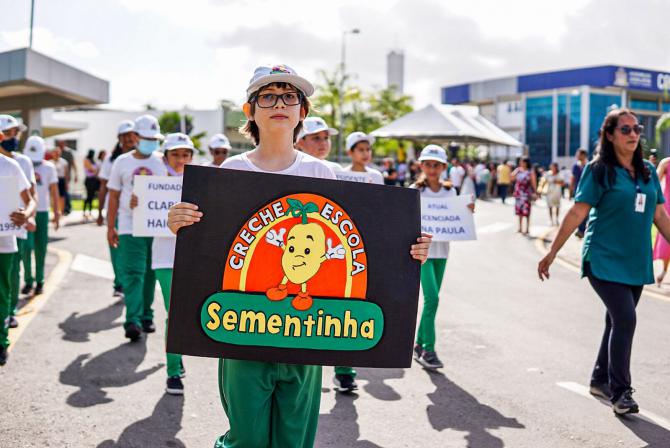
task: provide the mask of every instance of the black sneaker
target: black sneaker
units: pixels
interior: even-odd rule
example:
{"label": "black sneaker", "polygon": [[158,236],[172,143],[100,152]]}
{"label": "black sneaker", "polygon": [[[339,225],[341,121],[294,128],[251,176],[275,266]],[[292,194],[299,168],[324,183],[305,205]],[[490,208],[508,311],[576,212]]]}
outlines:
{"label": "black sneaker", "polygon": [[414,359],[418,360],[421,356],[423,353],[423,347],[418,344],[415,344],[413,350],[414,355]]}
{"label": "black sneaker", "polygon": [[26,284],[20,291],[22,295],[27,295],[31,293],[33,288],[32,289],[32,285]]}
{"label": "black sneaker", "polygon": [[611,391],[607,383],[599,383],[591,382],[589,390],[590,394],[596,397],[604,399],[609,401],[612,397]]}
{"label": "black sneaker", "polygon": [[146,333],[152,333],[156,331],[156,327],[153,321],[151,320],[143,320],[142,323],[142,330]]}
{"label": "black sneaker", "polygon": [[19,325],[19,323],[15,316],[14,317],[13,315],[8,317],[8,321],[7,326],[10,328],[17,328]]}
{"label": "black sneaker", "polygon": [[185,366],[184,368],[183,360],[180,360],[180,372],[179,376],[180,378],[184,378],[186,375]]}
{"label": "black sneaker", "polygon": [[123,292],[123,288],[120,286],[116,287],[114,287],[113,297],[118,297],[123,298],[124,296]]}
{"label": "black sneaker", "polygon": [[439,359],[434,351],[426,351],[424,350],[422,354],[418,360],[417,360],[424,368],[428,369],[433,370],[444,367],[443,363]]}
{"label": "black sneaker", "polygon": [[0,346],[0,366],[4,366],[6,364],[9,354],[8,356],[8,351],[6,347]]}
{"label": "black sneaker", "polygon": [[140,327],[133,323],[132,323],[128,325],[128,326],[125,330],[125,337],[129,339],[130,339],[131,342],[135,342],[139,340],[141,337],[141,331]]}
{"label": "black sneaker", "polygon": [[612,404],[613,410],[616,415],[620,415],[639,412],[639,407],[635,400],[631,397],[635,390],[631,388],[626,391]]}
{"label": "black sneaker", "polygon": [[184,387],[182,382],[179,376],[175,376],[167,378],[166,393],[172,395],[184,395]]}
{"label": "black sneaker", "polygon": [[334,383],[337,391],[345,393],[349,393],[354,391],[358,389],[358,387],[354,379],[354,375],[344,374],[336,374],[334,379]]}
{"label": "black sneaker", "polygon": [[43,284],[41,283],[37,283],[35,288],[34,291],[34,295],[39,295],[43,293]]}

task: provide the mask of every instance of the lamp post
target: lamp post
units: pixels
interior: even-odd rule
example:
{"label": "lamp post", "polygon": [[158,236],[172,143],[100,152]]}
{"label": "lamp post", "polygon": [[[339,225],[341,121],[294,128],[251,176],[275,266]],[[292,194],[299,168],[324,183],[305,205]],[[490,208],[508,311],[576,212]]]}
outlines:
{"label": "lamp post", "polygon": [[342,163],[344,140],[343,111],[342,111],[344,99],[344,86],[346,75],[346,34],[359,34],[360,30],[357,28],[354,29],[343,31],[342,34],[341,46],[340,77],[338,100],[337,120],[338,132],[338,162]]}

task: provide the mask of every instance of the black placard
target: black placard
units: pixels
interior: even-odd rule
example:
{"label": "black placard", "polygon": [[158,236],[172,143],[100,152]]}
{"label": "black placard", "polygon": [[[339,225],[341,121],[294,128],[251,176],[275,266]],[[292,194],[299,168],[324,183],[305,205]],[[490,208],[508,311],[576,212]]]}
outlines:
{"label": "black placard", "polygon": [[[204,215],[201,221],[178,232],[170,305],[167,352],[188,355],[302,364],[341,365],[377,367],[410,367],[415,329],[421,264],[408,254],[420,231],[420,204],[418,190],[341,181],[193,166],[186,166],[181,200],[196,204]],[[317,273],[305,282],[307,296],[313,300],[309,309],[303,311],[307,298],[293,300],[301,290],[300,281],[310,276],[294,273],[314,266],[315,252],[327,252],[330,247],[329,255],[321,257]],[[287,298],[271,301],[264,285],[280,286],[282,277],[291,277],[287,282]],[[268,234],[274,231],[274,243],[268,243]],[[305,255],[305,266],[295,256]],[[311,254],[303,255],[310,246]],[[274,291],[281,296],[281,288]]]}

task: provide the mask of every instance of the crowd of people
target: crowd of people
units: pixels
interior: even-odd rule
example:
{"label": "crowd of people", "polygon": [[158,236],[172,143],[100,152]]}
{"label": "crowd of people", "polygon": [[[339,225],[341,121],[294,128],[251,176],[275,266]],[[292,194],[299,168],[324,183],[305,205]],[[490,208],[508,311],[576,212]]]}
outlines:
{"label": "crowd of people", "polygon": [[[606,325],[591,383],[591,393],[611,400],[616,413],[638,412],[637,403],[633,400],[629,366],[636,306],[644,284],[654,283],[651,245],[644,244],[654,222],[664,243],[657,242],[653,256],[664,256],[665,270],[670,262],[670,222],[663,204],[665,200],[655,168],[641,158],[640,127],[634,114],[622,108],[609,113],[603,124],[599,154],[588,164],[586,151],[579,149],[571,171],[553,164],[545,171],[523,156],[515,164],[462,160],[439,145],[424,146],[417,160],[398,163],[385,157],[379,170],[372,166],[375,138],[363,132],[352,132],[345,140],[350,163],[344,166],[327,160],[336,131],[318,117],[308,117],[313,85],[287,66],[257,67],[246,91],[247,101],[242,108],[248,120],[241,131],[257,145],[253,150],[230,157],[231,142],[222,134],[213,135],[208,146],[212,167],[334,179],[339,171],[366,173],[370,183],[418,188],[422,198],[447,198],[465,194],[471,197],[470,211],[475,212],[474,200],[499,198],[503,204],[513,195],[520,232],[528,235],[533,202],[544,195],[552,224],[558,225],[561,200],[567,194],[576,201],[561,224],[549,254],[537,266],[540,279],[549,278],[549,268],[563,244],[575,230],[584,240],[583,272],[607,308]],[[181,133],[163,135],[156,117],[143,115],[134,120],[118,124],[116,145],[111,153],[89,151],[83,164],[87,194],[83,211],[92,217],[93,199],[98,197],[98,225],[106,227],[106,238],[115,275],[113,294],[124,299],[125,308],[124,337],[134,342],[156,331],[153,310],[155,283],[159,284],[168,312],[177,231],[183,227],[195,225],[204,217],[197,204],[179,203],[171,208],[166,218],[173,237],[154,238],[133,236],[133,210],[139,203],[133,192],[133,179],[136,174],[182,176],[186,165],[193,163],[196,150],[189,136]],[[0,236],[0,323],[0,365],[7,361],[8,330],[18,324],[14,316],[20,286],[19,265],[23,262],[24,286],[20,292],[40,294],[44,283],[44,266],[51,209],[54,229],[58,229],[61,214],[68,214],[69,178],[78,176],[70,151],[61,140],[49,155],[42,137],[30,136],[21,152],[17,146],[22,127],[11,115],[0,116],[0,176],[16,177],[23,206],[11,214],[11,221],[23,230],[17,237]],[[217,440],[215,446],[313,446],[321,392],[321,367],[225,359],[220,361],[220,393],[231,429]],[[449,256],[449,242],[431,242],[431,235],[421,234],[407,252],[421,263],[422,308],[415,338],[414,357],[425,369],[443,368],[436,351],[435,320],[443,278]],[[167,353],[166,394],[183,395],[185,370],[182,355]],[[334,380],[339,392],[356,391],[356,369],[352,366],[336,366]],[[658,168],[666,184],[670,186],[670,164],[666,158]],[[277,301],[287,297],[280,285],[272,291]],[[34,251],[36,265],[34,278],[30,259]],[[618,247],[624,256],[613,256],[612,247]]]}

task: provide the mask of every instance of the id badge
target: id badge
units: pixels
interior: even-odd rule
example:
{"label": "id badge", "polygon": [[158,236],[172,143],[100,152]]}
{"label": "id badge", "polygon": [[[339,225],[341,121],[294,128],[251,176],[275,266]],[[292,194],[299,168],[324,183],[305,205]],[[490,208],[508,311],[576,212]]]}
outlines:
{"label": "id badge", "polygon": [[636,194],[635,205],[635,212],[640,213],[644,213],[645,209],[646,199],[646,194],[642,193],[638,193]]}

